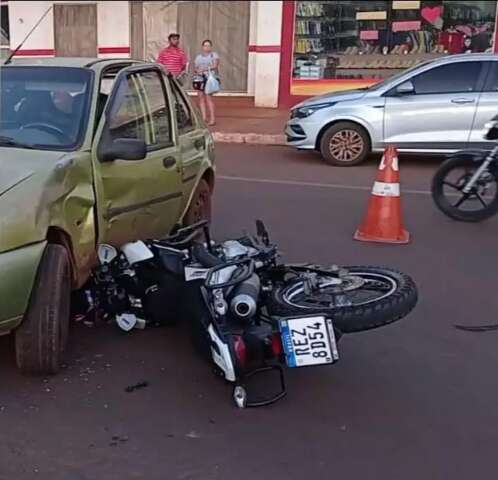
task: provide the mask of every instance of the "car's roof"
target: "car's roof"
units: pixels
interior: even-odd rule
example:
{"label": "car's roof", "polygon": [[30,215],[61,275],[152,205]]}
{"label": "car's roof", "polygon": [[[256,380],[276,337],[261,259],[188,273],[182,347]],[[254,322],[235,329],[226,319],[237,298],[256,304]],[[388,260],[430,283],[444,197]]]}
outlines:
{"label": "car's roof", "polygon": [[12,66],[36,66],[53,67],[92,68],[97,65],[100,67],[120,63],[142,63],[138,60],[134,60],[127,58],[103,58],[81,57],[51,57],[47,58],[14,58],[10,64]]}
{"label": "car's roof", "polygon": [[461,54],[449,55],[435,59],[438,61],[445,62],[449,62],[465,60],[480,61],[498,61],[498,55],[493,53],[473,53],[471,54],[467,53]]}

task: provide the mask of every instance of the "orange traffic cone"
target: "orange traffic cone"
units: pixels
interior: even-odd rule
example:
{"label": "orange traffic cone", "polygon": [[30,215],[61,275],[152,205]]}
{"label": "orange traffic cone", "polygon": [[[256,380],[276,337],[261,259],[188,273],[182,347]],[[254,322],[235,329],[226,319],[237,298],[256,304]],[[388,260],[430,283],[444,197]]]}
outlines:
{"label": "orange traffic cone", "polygon": [[404,229],[401,212],[399,177],[399,166],[396,148],[391,146],[386,148],[379,167],[376,179],[372,191],[366,215],[362,223],[355,233],[354,239],[364,241],[404,244],[409,242],[410,234]]}

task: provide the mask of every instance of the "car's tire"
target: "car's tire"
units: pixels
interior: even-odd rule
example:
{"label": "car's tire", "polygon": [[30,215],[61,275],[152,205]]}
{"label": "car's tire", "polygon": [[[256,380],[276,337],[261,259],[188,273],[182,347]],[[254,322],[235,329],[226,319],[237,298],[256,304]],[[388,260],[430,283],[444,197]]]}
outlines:
{"label": "car's tire", "polygon": [[16,329],[15,338],[17,366],[22,373],[28,374],[51,375],[57,373],[60,369],[67,342],[69,327],[71,289],[71,270],[69,256],[67,250],[62,246],[50,243],[46,248],[39,266],[27,311],[20,326]]}
{"label": "car's tire", "polygon": [[203,220],[211,221],[212,205],[212,191],[208,183],[205,179],[201,179],[194,193],[186,214],[185,214],[183,222],[185,226],[191,225]]}
{"label": "car's tire", "polygon": [[371,148],[369,134],[360,126],[351,122],[339,122],[329,127],[322,135],[319,146],[321,154],[325,161],[333,165],[340,166],[353,166],[362,163],[370,152]]}

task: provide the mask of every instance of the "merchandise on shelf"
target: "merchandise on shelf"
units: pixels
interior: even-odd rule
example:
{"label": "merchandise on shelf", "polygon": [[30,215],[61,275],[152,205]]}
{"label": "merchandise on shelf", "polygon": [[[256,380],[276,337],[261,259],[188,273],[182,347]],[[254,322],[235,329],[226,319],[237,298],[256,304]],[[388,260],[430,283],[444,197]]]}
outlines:
{"label": "merchandise on shelf", "polygon": [[296,2],[296,12],[294,50],[294,75],[298,78],[369,78],[384,77],[401,69],[407,68],[427,59],[447,54],[487,51],[491,48],[497,1],[475,1],[466,3],[459,1],[425,1],[404,3],[389,1],[356,0],[331,2],[301,1]]}

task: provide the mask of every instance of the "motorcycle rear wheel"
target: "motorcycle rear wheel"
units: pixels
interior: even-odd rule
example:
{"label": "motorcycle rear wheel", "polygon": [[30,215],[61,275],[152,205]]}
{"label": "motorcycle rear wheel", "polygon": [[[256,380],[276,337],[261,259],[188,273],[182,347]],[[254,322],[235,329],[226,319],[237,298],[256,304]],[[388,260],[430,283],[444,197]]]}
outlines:
{"label": "motorcycle rear wheel", "polygon": [[[406,316],[416,305],[418,298],[417,288],[409,276],[400,272],[385,268],[365,266],[343,267],[348,271],[341,284],[336,283],[339,277],[337,273],[328,273],[323,269],[316,279],[321,287],[307,293],[303,278],[291,266],[286,277],[290,277],[276,284],[270,295],[267,306],[269,314],[284,317],[318,314],[330,316],[336,329],[344,333],[352,333],[377,328],[394,322]],[[309,269],[310,273],[316,269]]]}
{"label": "motorcycle rear wheel", "polygon": [[[477,161],[468,157],[464,156],[447,159],[438,169],[433,179],[431,191],[433,199],[437,207],[445,214],[454,220],[468,222],[479,222],[489,218],[498,212],[498,175],[494,170],[486,172],[469,194],[463,194],[463,189],[477,169],[482,165],[482,161]],[[492,185],[492,192],[486,196],[488,188]],[[473,209],[464,209],[470,205],[478,207]]]}

